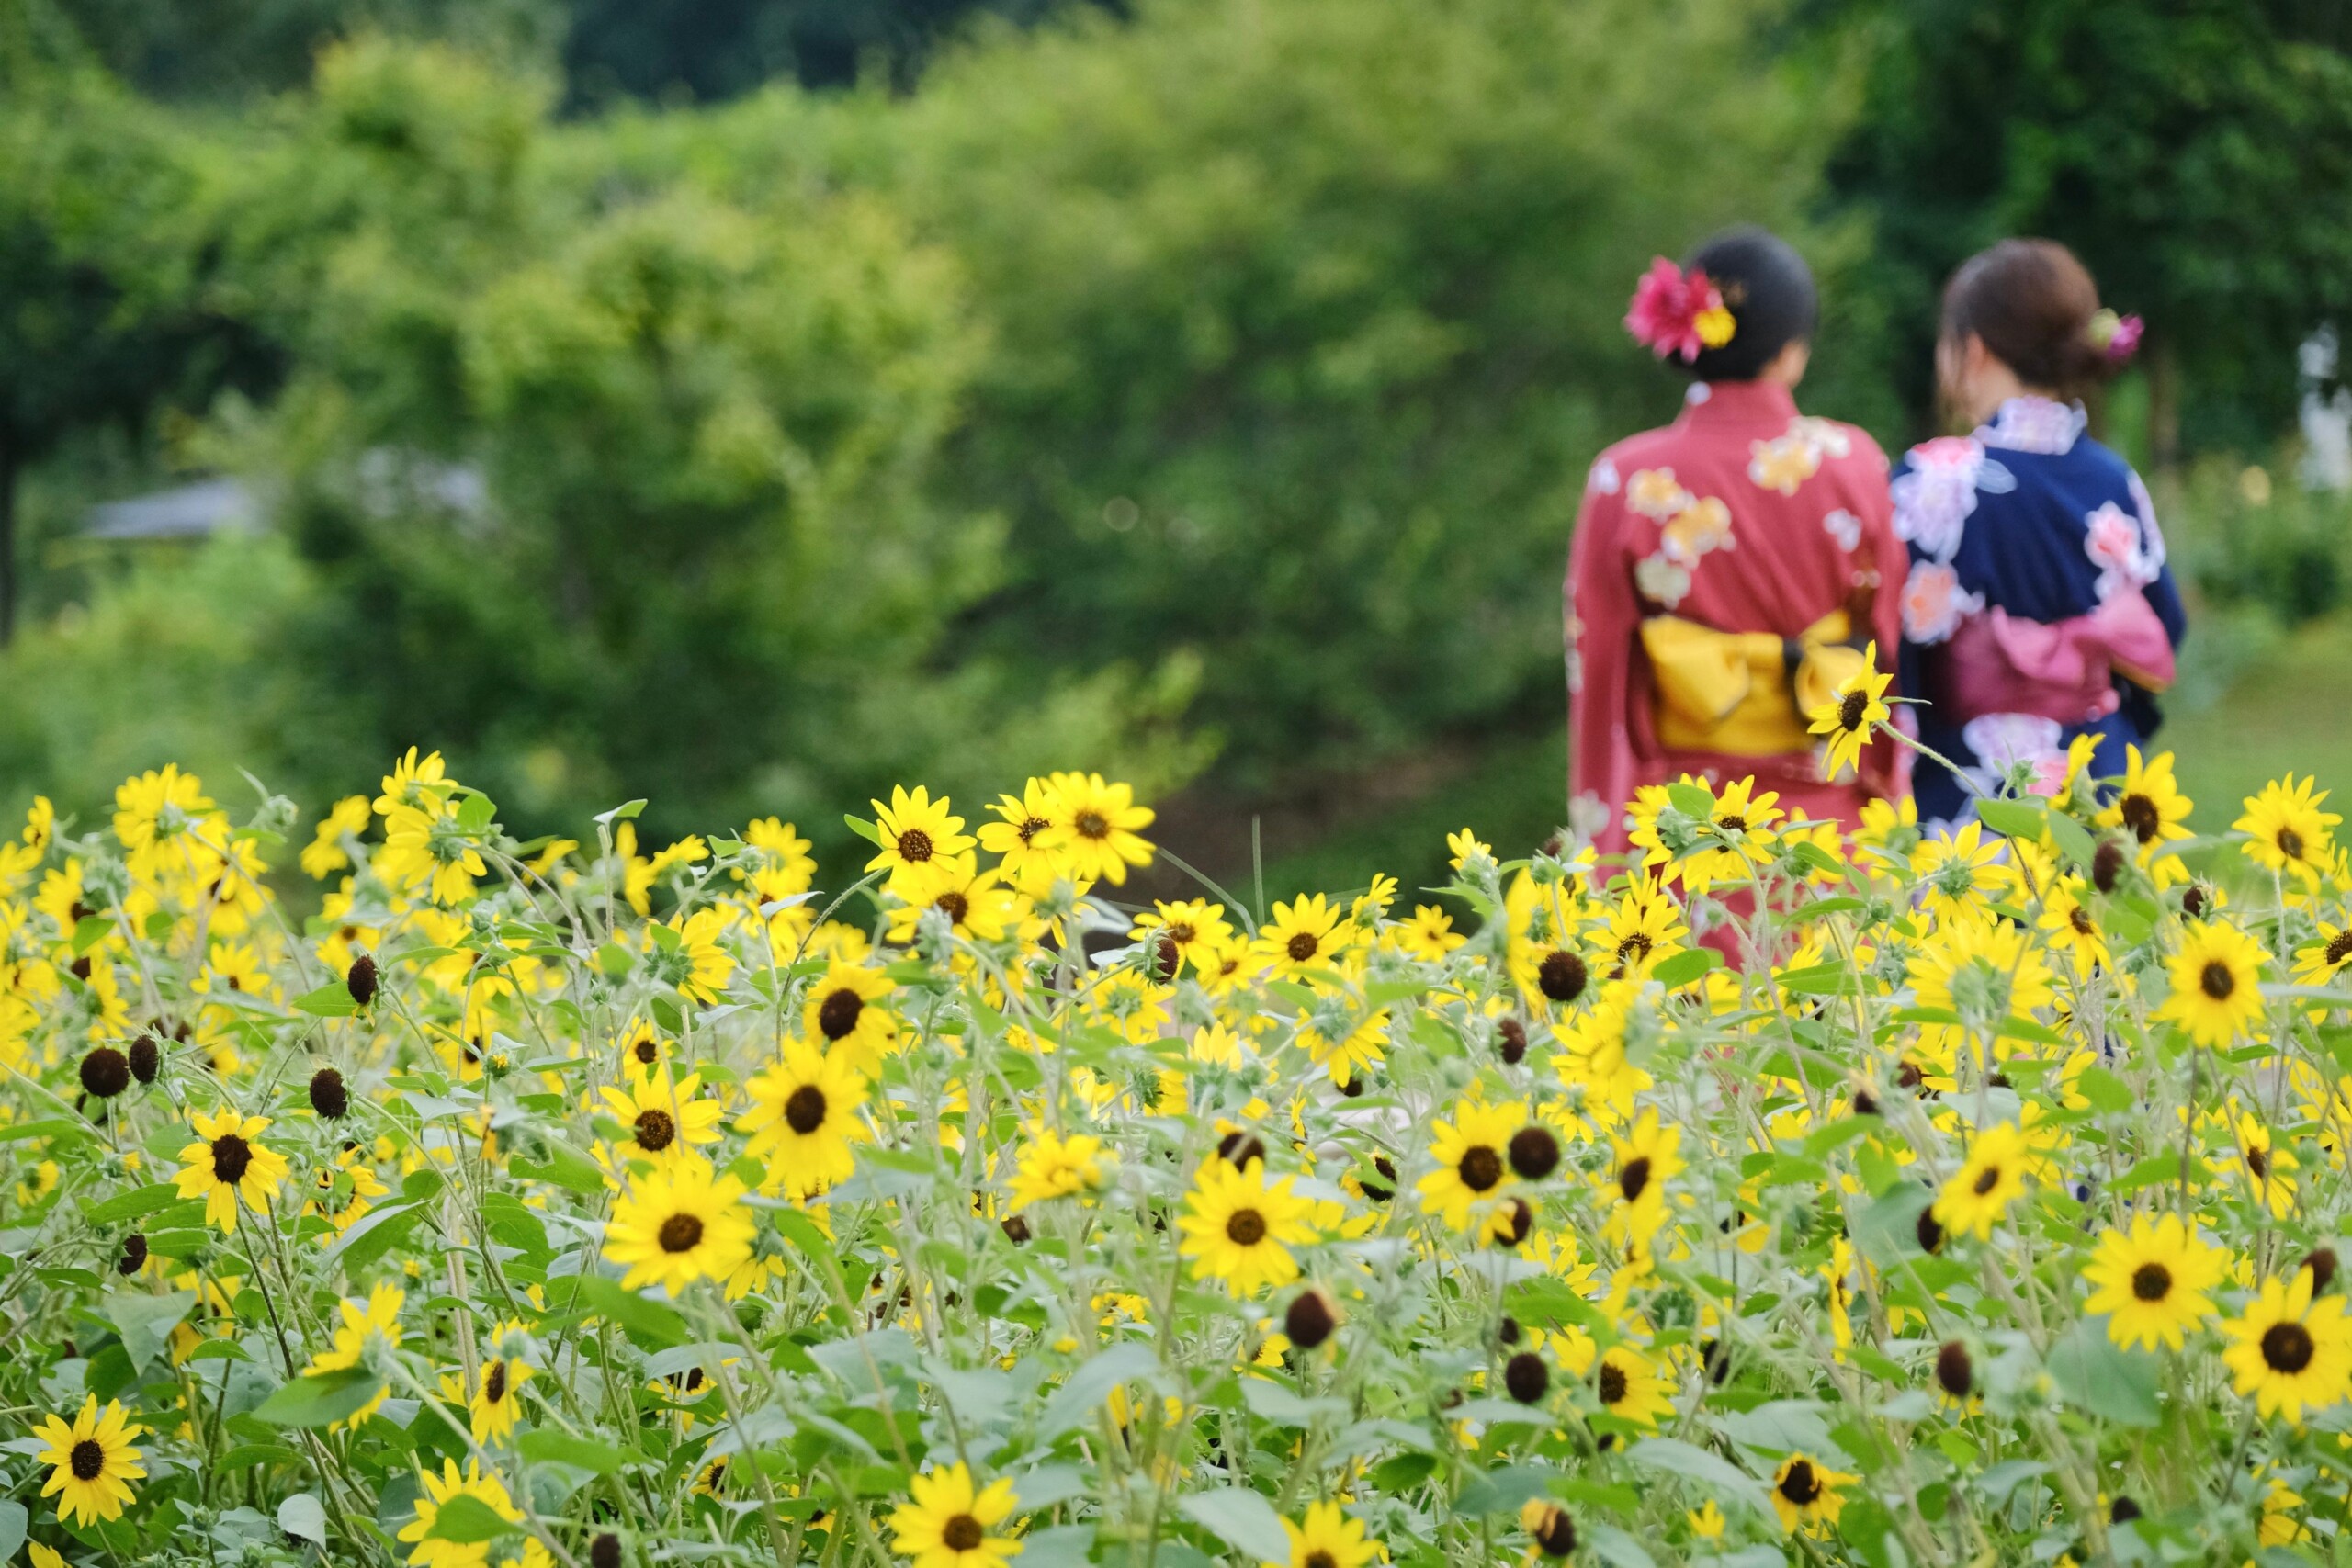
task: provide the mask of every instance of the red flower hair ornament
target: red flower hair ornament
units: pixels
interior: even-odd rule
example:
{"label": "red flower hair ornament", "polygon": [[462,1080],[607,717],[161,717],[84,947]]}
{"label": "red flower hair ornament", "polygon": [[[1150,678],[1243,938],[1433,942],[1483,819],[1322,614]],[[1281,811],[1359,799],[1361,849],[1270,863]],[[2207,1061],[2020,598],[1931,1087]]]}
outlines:
{"label": "red flower hair ornament", "polygon": [[1736,323],[1722,292],[1700,268],[1686,272],[1667,257],[1657,256],[1638,284],[1623,324],[1635,341],[1651,349],[1661,359],[1677,355],[1686,364],[1693,363],[1703,349],[1720,347],[1731,341]]}
{"label": "red flower hair ornament", "polygon": [[2086,331],[2090,342],[2110,363],[2120,365],[2129,361],[2136,351],[2143,332],[2143,323],[2137,314],[2119,316],[2113,310],[2100,309],[2091,318]]}

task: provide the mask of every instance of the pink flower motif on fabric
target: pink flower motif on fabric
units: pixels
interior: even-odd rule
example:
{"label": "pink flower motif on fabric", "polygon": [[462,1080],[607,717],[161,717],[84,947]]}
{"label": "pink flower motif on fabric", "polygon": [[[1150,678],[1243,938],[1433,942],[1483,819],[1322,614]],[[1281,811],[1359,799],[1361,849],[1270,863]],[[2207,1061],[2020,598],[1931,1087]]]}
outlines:
{"label": "pink flower motif on fabric", "polygon": [[[1974,511],[1980,480],[1988,467],[1983,444],[1973,437],[1953,436],[1932,439],[1911,449],[1909,468],[1891,481],[1894,529],[1897,536],[1939,560],[1949,560],[1959,547],[1967,519]],[[2011,485],[1999,483],[1983,488],[2007,490]]]}
{"label": "pink flower motif on fabric", "polygon": [[2086,517],[2085,548],[2091,561],[2102,570],[2095,589],[2101,601],[2145,587],[2157,578],[2160,564],[2145,547],[2140,521],[2111,502],[2104,503]]}
{"label": "pink flower motif on fabric", "polygon": [[1929,561],[1914,562],[1903,591],[1901,606],[1905,634],[1914,643],[1935,644],[1949,640],[1964,615],[1983,609],[1983,596],[1960,588],[1957,571],[1948,564]]}

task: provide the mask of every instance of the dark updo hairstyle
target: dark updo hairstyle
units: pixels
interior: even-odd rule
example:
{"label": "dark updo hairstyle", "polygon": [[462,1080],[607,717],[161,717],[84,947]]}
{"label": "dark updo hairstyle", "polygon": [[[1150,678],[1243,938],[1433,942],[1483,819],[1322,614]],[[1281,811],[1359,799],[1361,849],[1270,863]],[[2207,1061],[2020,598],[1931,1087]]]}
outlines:
{"label": "dark updo hairstyle", "polygon": [[1732,229],[1708,239],[1683,259],[1684,269],[1701,269],[1721,292],[1736,323],[1733,337],[1721,347],[1705,348],[1688,365],[1670,355],[1667,362],[1685,369],[1696,380],[1747,381],[1755,379],[1790,343],[1811,339],[1819,315],[1817,291],[1809,266],[1791,245],[1768,231],[1750,225]]}
{"label": "dark updo hairstyle", "polygon": [[1973,334],[2028,387],[2073,400],[2088,393],[2113,373],[2119,365],[2093,337],[2093,317],[2101,310],[2097,286],[2089,272],[2066,246],[2046,239],[2011,237],[1969,259],[1954,273],[1942,296],[1941,334],[1955,347]]}

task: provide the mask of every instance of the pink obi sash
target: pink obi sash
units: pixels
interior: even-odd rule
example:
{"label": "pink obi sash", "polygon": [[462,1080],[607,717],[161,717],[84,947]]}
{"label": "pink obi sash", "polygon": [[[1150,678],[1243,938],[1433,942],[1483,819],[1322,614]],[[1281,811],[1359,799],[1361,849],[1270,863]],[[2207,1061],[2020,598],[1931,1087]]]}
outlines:
{"label": "pink obi sash", "polygon": [[2069,724],[2095,721],[2115,711],[2120,702],[2112,682],[2117,673],[2151,691],[2163,692],[2175,679],[2175,654],[2164,626],[2143,593],[2119,593],[2088,614],[2049,624],[2011,616],[1997,607],[1966,617],[1951,640],[1943,671],[1945,716],[1959,723],[1988,714],[2030,714]]}

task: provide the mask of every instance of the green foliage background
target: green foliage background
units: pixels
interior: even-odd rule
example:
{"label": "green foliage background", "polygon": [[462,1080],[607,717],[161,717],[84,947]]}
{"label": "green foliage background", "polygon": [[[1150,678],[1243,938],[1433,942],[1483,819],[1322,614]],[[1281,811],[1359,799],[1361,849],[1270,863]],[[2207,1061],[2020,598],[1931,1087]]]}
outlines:
{"label": "green foliage background", "polygon": [[[1560,815],[1557,580],[1585,466],[1607,438],[1670,414],[1676,389],[1617,325],[1640,265],[1736,220],[1779,227],[1815,261],[1829,305],[1804,401],[1903,443],[1928,430],[1924,342],[1941,271],[1989,236],[2025,227],[2069,238],[2154,323],[2155,376],[2109,410],[2126,446],[2268,445],[2293,398],[2292,344],[2352,287],[2351,66],[2321,10],[2201,6],[2178,28],[2132,0],[1767,7],[1722,0],[1147,0],[1134,6],[752,4],[695,9],[300,0],[258,8],[0,1],[0,463],[17,468],[28,627],[0,663],[0,796],[46,789],[87,812],[124,772],[177,756],[216,775],[242,764],[318,807],[411,742],[444,748],[523,825],[554,828],[634,794],[659,831],[780,812],[831,840],[826,813],[903,777],[956,790],[1051,766],[1114,769],[1173,805],[1170,838],[1231,870],[1259,814],[1276,862],[1340,883],[1471,803],[1496,830],[1540,836]],[[108,551],[78,537],[88,502],[209,470],[254,479],[276,525],[260,537]],[[2220,601],[2267,615],[2270,580],[2314,580],[2191,545]],[[2340,514],[2315,503],[2261,535],[2308,553]]]}

